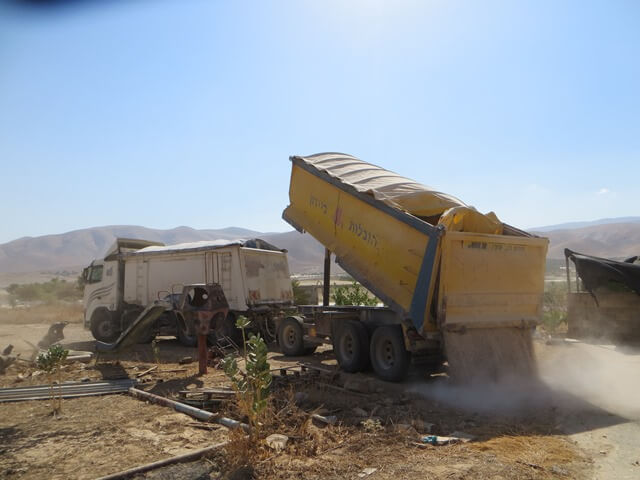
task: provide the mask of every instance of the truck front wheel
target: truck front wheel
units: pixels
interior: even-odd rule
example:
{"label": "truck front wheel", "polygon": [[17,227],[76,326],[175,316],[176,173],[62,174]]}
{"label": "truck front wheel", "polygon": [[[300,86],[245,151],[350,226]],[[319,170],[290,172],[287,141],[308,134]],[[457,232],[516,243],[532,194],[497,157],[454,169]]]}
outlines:
{"label": "truck front wheel", "polygon": [[112,343],[118,338],[120,334],[117,323],[109,311],[100,308],[93,313],[91,323],[91,330],[92,334],[96,340],[106,343]]}
{"label": "truck front wheel", "polygon": [[284,355],[289,356],[299,356],[305,354],[304,338],[304,331],[302,326],[298,320],[292,317],[286,317],[280,324],[278,328],[278,343]]}
{"label": "truck front wheel", "polygon": [[334,343],[334,348],[336,357],[341,368],[347,372],[353,373],[365,370],[369,364],[369,336],[366,328],[362,323],[352,320],[347,320],[338,329],[336,341]]}
{"label": "truck front wheel", "polygon": [[372,366],[376,374],[382,379],[387,381],[396,382],[402,381],[406,376],[408,372],[410,361],[410,354],[405,348],[402,330],[399,326],[393,325],[385,325],[377,328],[372,335],[370,349],[370,357]]}
{"label": "truck front wheel", "polygon": [[180,315],[174,314],[175,318],[177,337],[180,343],[184,346],[189,347],[193,347],[197,346],[197,336],[194,332],[190,331],[184,318]]}

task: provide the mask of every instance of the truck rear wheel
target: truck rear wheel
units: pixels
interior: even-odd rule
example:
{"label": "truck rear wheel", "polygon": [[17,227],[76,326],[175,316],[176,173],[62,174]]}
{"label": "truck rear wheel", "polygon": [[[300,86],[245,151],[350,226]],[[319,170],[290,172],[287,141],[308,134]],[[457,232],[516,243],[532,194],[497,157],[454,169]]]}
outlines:
{"label": "truck rear wheel", "polygon": [[371,363],[376,374],[382,379],[387,381],[398,382],[404,379],[408,372],[410,361],[410,354],[405,348],[402,330],[399,326],[393,325],[385,325],[377,328],[374,332],[371,339],[370,354]]}
{"label": "truck rear wheel", "polygon": [[353,373],[365,370],[369,364],[369,336],[366,327],[360,322],[353,320],[347,320],[342,324],[338,330],[336,339],[334,343],[334,348],[336,357],[341,368],[347,372]]}
{"label": "truck rear wheel", "polygon": [[287,317],[279,324],[277,337],[278,339],[278,343],[283,354],[287,356],[300,356],[305,354],[304,338],[304,331],[302,326],[296,318],[291,317]]}
{"label": "truck rear wheel", "polygon": [[109,311],[100,308],[93,313],[91,321],[91,330],[92,334],[96,340],[106,343],[113,343],[119,336],[120,332],[117,323]]}

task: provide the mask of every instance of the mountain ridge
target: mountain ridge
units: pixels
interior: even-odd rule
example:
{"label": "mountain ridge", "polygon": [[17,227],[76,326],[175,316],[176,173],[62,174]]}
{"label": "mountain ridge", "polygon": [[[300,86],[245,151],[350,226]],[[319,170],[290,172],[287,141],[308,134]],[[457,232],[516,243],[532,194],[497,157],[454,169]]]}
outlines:
{"label": "mountain ridge", "polygon": [[[181,226],[170,229],[156,229],[134,225],[108,225],[74,230],[70,232],[32,237],[22,237],[0,245],[0,273],[20,273],[77,269],[88,264],[92,259],[101,257],[117,237],[138,238],[159,241],[170,244],[219,239],[234,240],[240,238],[258,237],[288,251],[291,273],[319,273],[322,269],[325,248],[309,235],[303,235],[295,231],[281,232],[261,232],[240,227],[227,227],[219,229],[196,229],[186,226]],[[548,258],[563,258],[564,247],[584,253],[603,257],[620,258],[640,254],[640,217],[624,217],[619,220],[634,219],[639,221],[595,223],[584,227],[566,228],[566,224],[559,224],[546,231],[535,229],[528,230],[550,239]]]}

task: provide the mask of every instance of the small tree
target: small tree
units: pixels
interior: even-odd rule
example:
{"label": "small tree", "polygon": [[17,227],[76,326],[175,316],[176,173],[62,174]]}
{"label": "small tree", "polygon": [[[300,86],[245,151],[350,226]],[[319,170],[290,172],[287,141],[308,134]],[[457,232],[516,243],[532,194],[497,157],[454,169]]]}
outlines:
{"label": "small tree", "polygon": [[378,305],[378,299],[375,297],[371,297],[366,289],[361,285],[355,281],[351,285],[339,286],[334,286],[334,290],[331,296],[336,305],[350,305],[373,306]]}
{"label": "small tree", "polygon": [[247,342],[245,330],[250,326],[250,322],[245,316],[239,316],[236,322],[236,327],[242,331],[243,341],[243,355],[246,373],[242,371],[238,366],[236,357],[227,354],[222,364],[225,374],[230,378],[236,397],[238,408],[247,417],[251,430],[250,435],[252,440],[256,441],[259,437],[262,416],[266,410],[272,378],[267,357],[268,350],[266,344],[259,334],[252,334]]}
{"label": "small tree", "polygon": [[62,411],[62,398],[61,393],[56,399],[53,382],[53,377],[55,374],[59,387],[61,383],[60,367],[68,356],[69,351],[65,349],[60,345],[51,345],[47,351],[47,352],[39,354],[37,358],[37,366],[48,374],[50,383],[50,396],[52,403],[52,413],[55,415]]}

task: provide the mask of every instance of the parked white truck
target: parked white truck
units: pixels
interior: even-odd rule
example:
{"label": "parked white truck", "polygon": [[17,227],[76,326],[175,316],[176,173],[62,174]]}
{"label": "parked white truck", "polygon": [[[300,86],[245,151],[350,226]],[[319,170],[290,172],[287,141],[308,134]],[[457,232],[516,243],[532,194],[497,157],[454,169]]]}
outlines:
{"label": "parked white truck", "polygon": [[[142,240],[118,238],[103,258],[94,260],[83,272],[84,286],[84,324],[98,341],[112,343],[138,316],[145,308],[157,300],[172,300],[181,292],[184,285],[217,283],[221,285],[230,307],[230,313],[221,324],[212,326],[216,334],[238,339],[234,326],[236,315],[243,314],[254,320],[254,324],[268,339],[275,336],[274,319],[282,309],[293,305],[293,295],[286,252],[260,239],[230,241],[226,240],[209,241],[172,245]],[[144,338],[148,342],[157,335],[176,335],[183,345],[196,345],[196,336],[191,325],[173,311],[166,311]]]}

